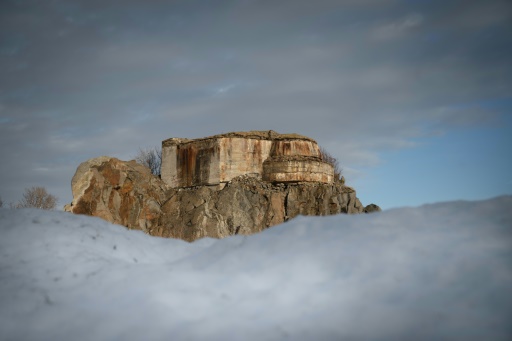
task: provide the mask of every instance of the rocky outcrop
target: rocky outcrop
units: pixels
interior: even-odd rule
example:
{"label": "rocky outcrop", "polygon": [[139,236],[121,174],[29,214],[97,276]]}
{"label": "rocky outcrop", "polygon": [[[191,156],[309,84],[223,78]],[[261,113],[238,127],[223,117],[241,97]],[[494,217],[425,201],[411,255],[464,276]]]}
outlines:
{"label": "rocky outcrop", "polygon": [[354,190],[348,187],[318,183],[272,184],[263,182],[250,176],[241,176],[232,180],[221,191],[214,187],[208,187],[204,186],[177,190],[169,200],[161,206],[164,213],[161,225],[150,233],[155,235],[180,238],[186,240],[193,240],[203,237],[212,237],[219,238],[236,234],[252,234],[286,221],[300,214],[305,215],[325,215],[341,213],[359,213],[363,211],[363,207],[356,197]]}
{"label": "rocky outcrop", "polygon": [[200,186],[184,188],[172,188],[165,184],[159,177],[152,175],[149,169],[133,161],[126,162],[110,157],[100,157],[82,163],[78,168],[72,180],[73,202],[65,207],[66,211],[100,217],[108,221],[125,226],[131,229],[139,229],[155,236],[178,238],[189,241],[204,237],[222,238],[230,235],[241,234],[252,234],[286,221],[298,215],[327,215],[341,213],[362,213],[365,209],[356,196],[356,192],[350,187],[344,186],[340,182],[329,184],[317,182],[282,183],[272,184],[247,175],[240,176],[233,179],[224,186]]}

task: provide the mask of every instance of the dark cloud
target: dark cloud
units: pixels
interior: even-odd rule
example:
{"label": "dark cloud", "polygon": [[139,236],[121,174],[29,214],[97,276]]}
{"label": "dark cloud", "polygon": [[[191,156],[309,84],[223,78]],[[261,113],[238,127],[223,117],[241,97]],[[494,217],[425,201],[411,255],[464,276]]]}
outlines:
{"label": "dark cloud", "polygon": [[510,107],[489,109],[486,103],[510,98],[512,73],[510,62],[512,55],[512,7],[508,1],[343,1],[245,1],[154,1],[147,3],[136,1],[3,1],[0,8],[0,127],[3,164],[0,168],[2,183],[1,195],[10,199],[29,182],[47,183],[66,200],[70,199],[69,180],[80,160],[104,154],[130,158],[139,146],[158,145],[160,140],[173,136],[197,137],[233,130],[269,129],[306,134],[333,148],[333,154],[343,159],[347,169],[378,164],[380,151],[414,146],[414,139],[465,125],[485,125],[510,112]]}

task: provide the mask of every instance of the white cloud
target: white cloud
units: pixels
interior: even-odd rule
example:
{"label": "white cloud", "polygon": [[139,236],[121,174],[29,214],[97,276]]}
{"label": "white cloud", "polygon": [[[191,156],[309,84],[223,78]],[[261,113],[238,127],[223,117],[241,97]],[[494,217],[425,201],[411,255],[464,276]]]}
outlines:
{"label": "white cloud", "polygon": [[224,94],[228,92],[235,87],[235,84],[230,84],[228,85],[219,87],[215,89],[215,91],[214,96],[218,96]]}
{"label": "white cloud", "polygon": [[421,26],[424,21],[423,15],[416,13],[411,13],[404,17],[396,20],[390,23],[384,24],[379,26],[374,29],[372,33],[373,37],[379,40],[384,40],[400,38],[406,34],[411,30]]}

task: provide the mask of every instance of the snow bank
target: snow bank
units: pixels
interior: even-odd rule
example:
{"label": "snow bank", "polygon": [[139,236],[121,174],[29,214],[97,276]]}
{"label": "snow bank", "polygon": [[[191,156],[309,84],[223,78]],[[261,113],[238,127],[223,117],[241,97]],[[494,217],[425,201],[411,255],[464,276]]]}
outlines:
{"label": "snow bank", "polygon": [[481,202],[455,202],[392,210],[370,215],[317,217],[301,217],[253,236],[237,236],[220,240],[205,239],[189,244],[183,241],[151,237],[94,218],[61,212],[0,209],[0,340],[174,340],[225,339],[264,340],[511,340],[512,333],[512,195]]}

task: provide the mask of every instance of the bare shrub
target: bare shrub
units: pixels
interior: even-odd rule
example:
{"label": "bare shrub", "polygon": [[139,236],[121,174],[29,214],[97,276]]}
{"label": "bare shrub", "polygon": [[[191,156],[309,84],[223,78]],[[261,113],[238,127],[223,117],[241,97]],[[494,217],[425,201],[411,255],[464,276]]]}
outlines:
{"label": "bare shrub", "polygon": [[135,161],[147,167],[151,170],[151,173],[155,175],[160,176],[161,172],[162,152],[160,148],[155,147],[153,148],[148,148],[144,149],[140,148],[138,153],[135,157]]}
{"label": "bare shrub", "polygon": [[47,210],[51,210],[55,209],[58,200],[56,196],[48,193],[44,187],[33,187],[29,188],[26,188],[22,198],[17,204],[10,206],[17,209],[22,208],[35,208]]}
{"label": "bare shrub", "polygon": [[325,148],[321,147],[320,148],[320,152],[321,158],[323,161],[332,165],[334,169],[334,176],[335,180],[340,180],[341,182],[342,174],[342,169],[339,165],[339,163],[337,159],[328,152]]}
{"label": "bare shrub", "polygon": [[0,209],[3,205],[3,202],[0,196]]}

